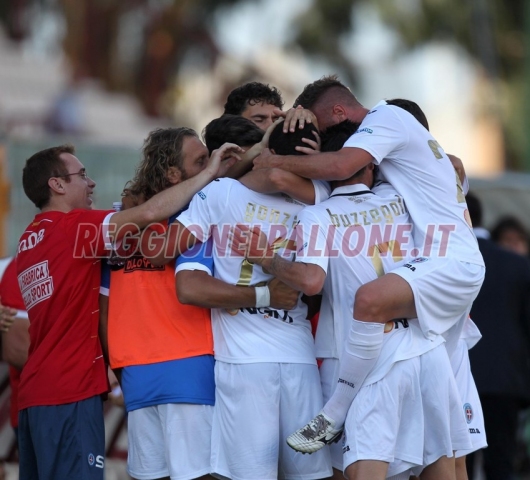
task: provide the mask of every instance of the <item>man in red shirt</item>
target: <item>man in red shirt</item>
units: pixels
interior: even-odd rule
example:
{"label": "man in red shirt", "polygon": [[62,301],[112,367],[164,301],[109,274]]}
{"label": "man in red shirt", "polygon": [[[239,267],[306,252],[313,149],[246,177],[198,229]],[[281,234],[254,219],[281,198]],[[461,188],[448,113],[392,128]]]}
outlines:
{"label": "man in red shirt", "polygon": [[128,234],[137,232],[151,223],[166,219],[189,202],[192,195],[235,163],[239,146],[226,144],[212,154],[205,169],[201,173],[162,192],[141,205],[121,212],[92,210],[92,195],[96,184],[87,174],[83,165],[74,155],[73,146],[65,145],[40,151],[27,160],[23,173],[23,185],[26,195],[40,210],[19,241],[17,259],[18,282],[30,320],[30,347],[27,361],[22,372],[19,394],[20,479],[44,480],[67,479],[103,479],[104,455],[104,432],[101,394],[108,392],[107,373],[98,333],[99,319],[98,299],[100,280],[100,260],[107,255],[112,244]]}

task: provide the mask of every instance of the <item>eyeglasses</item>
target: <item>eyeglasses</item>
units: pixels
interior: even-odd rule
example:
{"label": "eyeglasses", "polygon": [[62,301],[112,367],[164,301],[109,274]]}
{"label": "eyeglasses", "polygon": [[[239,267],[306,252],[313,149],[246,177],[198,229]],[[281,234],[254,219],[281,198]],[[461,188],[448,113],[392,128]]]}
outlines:
{"label": "eyeglasses", "polygon": [[75,175],[79,175],[82,179],[86,180],[88,177],[88,175],[85,169],[83,169],[78,172],[65,174],[63,175],[58,175],[55,177],[59,177],[61,178]]}

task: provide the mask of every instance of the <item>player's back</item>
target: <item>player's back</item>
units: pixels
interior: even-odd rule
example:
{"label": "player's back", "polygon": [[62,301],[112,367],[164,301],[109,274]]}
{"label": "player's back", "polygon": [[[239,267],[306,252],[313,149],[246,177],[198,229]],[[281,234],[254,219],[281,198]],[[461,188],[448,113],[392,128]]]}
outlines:
{"label": "player's back", "polygon": [[[298,251],[298,261],[304,261],[304,256],[328,255],[328,263],[319,324],[316,337],[317,356],[323,358],[340,358],[353,316],[353,305],[356,292],[364,284],[411,260],[410,253],[414,246],[411,236],[411,224],[409,215],[403,200],[390,185],[384,185],[372,192],[363,185],[348,185],[334,189],[330,198],[319,205],[306,208],[300,215],[300,228],[313,228],[319,230],[318,241],[316,232],[303,232],[303,249]],[[384,376],[394,362],[425,353],[443,341],[441,337],[434,342],[429,341],[423,336],[417,320],[399,320],[387,322],[385,329],[385,342],[378,362],[367,379],[368,384],[376,381]]]}
{"label": "player's back", "polygon": [[483,261],[472,229],[462,188],[452,164],[440,145],[428,131],[409,113],[398,107],[380,103],[368,114],[355,134],[346,142],[345,147],[357,147],[365,150],[373,156],[386,180],[390,182],[405,200],[415,227],[414,238],[422,256],[432,256],[451,257],[463,261],[483,265]]}
{"label": "player's back", "polygon": [[[213,242],[213,254],[216,277],[228,283],[243,286],[260,286],[274,278],[259,267],[232,253],[229,238],[229,231],[235,224],[246,224],[250,227],[259,226],[278,254],[293,256],[295,247],[292,230],[297,221],[297,215],[304,205],[284,195],[267,195],[254,192],[235,180],[224,178],[211,183],[194,197],[188,210],[177,219],[190,230],[197,232],[197,237],[203,241],[211,235]],[[294,309],[287,311],[270,308],[244,308],[234,311],[227,311],[223,309],[212,309],[212,321],[216,358],[229,363],[277,362],[292,363],[315,363],[314,347],[305,304],[299,299],[298,304]]]}

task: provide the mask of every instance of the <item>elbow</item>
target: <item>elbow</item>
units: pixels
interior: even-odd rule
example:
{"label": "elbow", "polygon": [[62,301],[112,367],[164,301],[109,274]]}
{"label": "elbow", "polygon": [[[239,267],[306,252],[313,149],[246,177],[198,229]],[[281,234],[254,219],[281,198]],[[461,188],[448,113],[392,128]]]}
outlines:
{"label": "elbow", "polygon": [[303,281],[303,283],[301,286],[301,291],[307,296],[311,296],[318,295],[321,291],[323,286],[321,282],[317,279],[313,278],[308,278]]}
{"label": "elbow", "polygon": [[271,168],[269,172],[269,181],[273,186],[275,190],[279,192],[283,192],[287,186],[285,180],[285,172],[279,168]]}
{"label": "elbow", "polygon": [[180,303],[184,305],[193,305],[195,304],[195,300],[194,296],[190,292],[185,289],[177,289],[177,297]]}
{"label": "elbow", "polygon": [[184,305],[195,305],[200,306],[200,291],[204,296],[204,291],[200,285],[195,286],[190,278],[193,275],[188,275],[193,271],[185,271],[177,273],[175,287],[176,285],[176,294],[179,302]]}
{"label": "elbow", "polygon": [[146,202],[141,206],[144,207],[144,211],[142,213],[141,219],[142,225],[139,225],[140,228],[143,228],[153,223],[156,223],[159,218],[159,216],[157,216],[157,212],[156,212],[154,207],[150,205],[150,202]]}

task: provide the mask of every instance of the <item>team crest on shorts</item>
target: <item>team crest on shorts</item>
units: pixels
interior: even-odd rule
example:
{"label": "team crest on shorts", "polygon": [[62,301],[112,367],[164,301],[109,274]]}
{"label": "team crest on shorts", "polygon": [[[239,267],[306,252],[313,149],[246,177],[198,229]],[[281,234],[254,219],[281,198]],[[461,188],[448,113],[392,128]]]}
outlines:
{"label": "team crest on shorts", "polygon": [[469,403],[465,403],[463,407],[464,409],[465,417],[468,424],[470,424],[473,418],[473,412],[472,407]]}
{"label": "team crest on shorts", "polygon": [[425,262],[429,260],[427,257],[418,257],[409,261],[409,263],[421,263]]}
{"label": "team crest on shorts", "polygon": [[95,456],[91,453],[89,453],[88,456],[88,463],[91,467],[92,466],[95,464]]}

